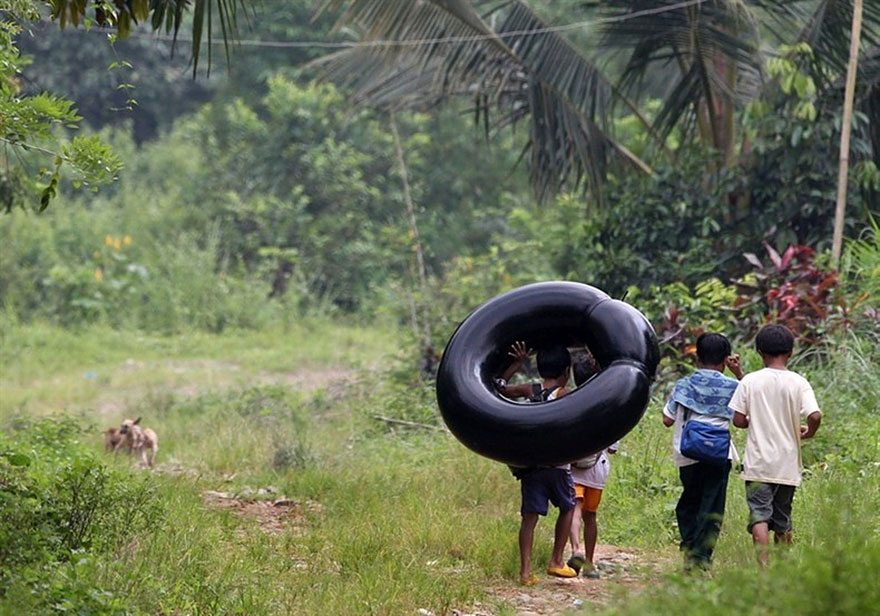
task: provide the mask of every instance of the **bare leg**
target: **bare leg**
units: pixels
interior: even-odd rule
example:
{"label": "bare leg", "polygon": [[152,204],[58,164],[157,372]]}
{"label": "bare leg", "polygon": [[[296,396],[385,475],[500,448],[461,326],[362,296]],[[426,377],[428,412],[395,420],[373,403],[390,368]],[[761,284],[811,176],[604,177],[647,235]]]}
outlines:
{"label": "bare leg", "polygon": [[571,524],[570,541],[572,554],[583,553],[580,543],[580,529],[581,523],[582,499],[578,498],[576,502]]}
{"label": "bare leg", "polygon": [[565,564],[563,557],[565,546],[569,539],[571,531],[571,527],[574,510],[573,508],[565,512],[560,512],[556,523],[553,553],[548,567],[555,568],[563,568]]}
{"label": "bare leg", "polygon": [[521,562],[520,576],[520,580],[524,583],[528,581],[531,574],[531,567],[530,562],[534,536],[534,531],[539,517],[537,513],[524,513],[522,516],[519,537],[519,546]]}
{"label": "bare leg", "polygon": [[752,531],[753,541],[757,548],[757,553],[758,563],[761,568],[766,568],[768,564],[769,532],[769,526],[767,522],[753,524]]}
{"label": "bare leg", "polygon": [[774,544],[781,544],[790,546],[792,543],[792,536],[791,532],[774,532]]}
{"label": "bare leg", "polygon": [[584,539],[585,557],[587,563],[593,564],[595,547],[597,540],[597,517],[596,512],[583,511],[584,533]]}

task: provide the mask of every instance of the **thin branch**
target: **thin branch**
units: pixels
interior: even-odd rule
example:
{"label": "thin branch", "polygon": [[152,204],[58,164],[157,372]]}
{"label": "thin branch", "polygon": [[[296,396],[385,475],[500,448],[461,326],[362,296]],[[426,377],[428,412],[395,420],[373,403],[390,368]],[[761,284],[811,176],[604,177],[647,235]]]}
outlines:
{"label": "thin branch", "polygon": [[400,425],[407,427],[443,431],[441,427],[433,425],[391,418],[379,415],[372,415],[373,419],[379,421],[391,424]]}

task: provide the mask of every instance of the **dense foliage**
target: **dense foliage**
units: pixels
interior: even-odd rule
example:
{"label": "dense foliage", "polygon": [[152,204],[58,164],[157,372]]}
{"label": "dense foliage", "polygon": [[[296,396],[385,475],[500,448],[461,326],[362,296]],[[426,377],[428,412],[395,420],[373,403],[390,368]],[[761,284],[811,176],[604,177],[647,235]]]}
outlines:
{"label": "dense foliage", "polygon": [[21,417],[14,420],[0,437],[0,598],[10,594],[27,597],[26,605],[18,606],[25,611],[125,614],[123,594],[81,583],[78,575],[93,565],[91,559],[112,556],[131,547],[143,532],[154,527],[161,521],[162,511],[154,482],[125,471],[109,468],[79,438],[85,430],[74,418],[32,419]]}

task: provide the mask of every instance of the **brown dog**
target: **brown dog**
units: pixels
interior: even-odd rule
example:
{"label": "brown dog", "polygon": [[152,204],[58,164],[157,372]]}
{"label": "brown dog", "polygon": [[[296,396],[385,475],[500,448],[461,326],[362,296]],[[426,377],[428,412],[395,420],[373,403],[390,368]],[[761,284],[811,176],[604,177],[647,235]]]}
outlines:
{"label": "brown dog", "polygon": [[[122,440],[114,447],[114,453],[125,443],[130,453],[140,451],[142,463],[150,467],[154,465],[158,449],[158,441],[156,433],[152,429],[146,428],[142,428],[138,425],[141,420],[141,416],[134,420],[128,419],[124,419],[118,433],[122,436]],[[148,460],[147,452],[148,448],[151,452]]]}
{"label": "brown dog", "polygon": [[123,437],[120,433],[118,428],[110,427],[103,432],[105,441],[105,450],[109,452],[115,452],[118,447],[123,441]]}

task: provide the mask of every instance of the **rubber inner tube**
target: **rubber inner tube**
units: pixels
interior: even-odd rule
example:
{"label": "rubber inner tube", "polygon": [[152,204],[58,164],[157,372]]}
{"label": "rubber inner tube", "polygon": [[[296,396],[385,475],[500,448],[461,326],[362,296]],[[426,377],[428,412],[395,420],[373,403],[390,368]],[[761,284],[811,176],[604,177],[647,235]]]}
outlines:
{"label": "rubber inner tube", "polygon": [[[486,457],[515,466],[539,466],[563,464],[601,450],[625,435],[637,424],[646,409],[659,358],[658,342],[650,323],[638,310],[588,285],[569,282],[548,282],[528,285],[497,296],[472,312],[459,326],[447,344],[438,371],[436,390],[441,415],[452,433],[468,448]],[[556,344],[570,346],[586,344],[603,370],[582,386],[556,401],[527,404],[518,403],[499,396],[492,381],[511,363],[507,353],[512,343],[521,340],[534,350]]]}

